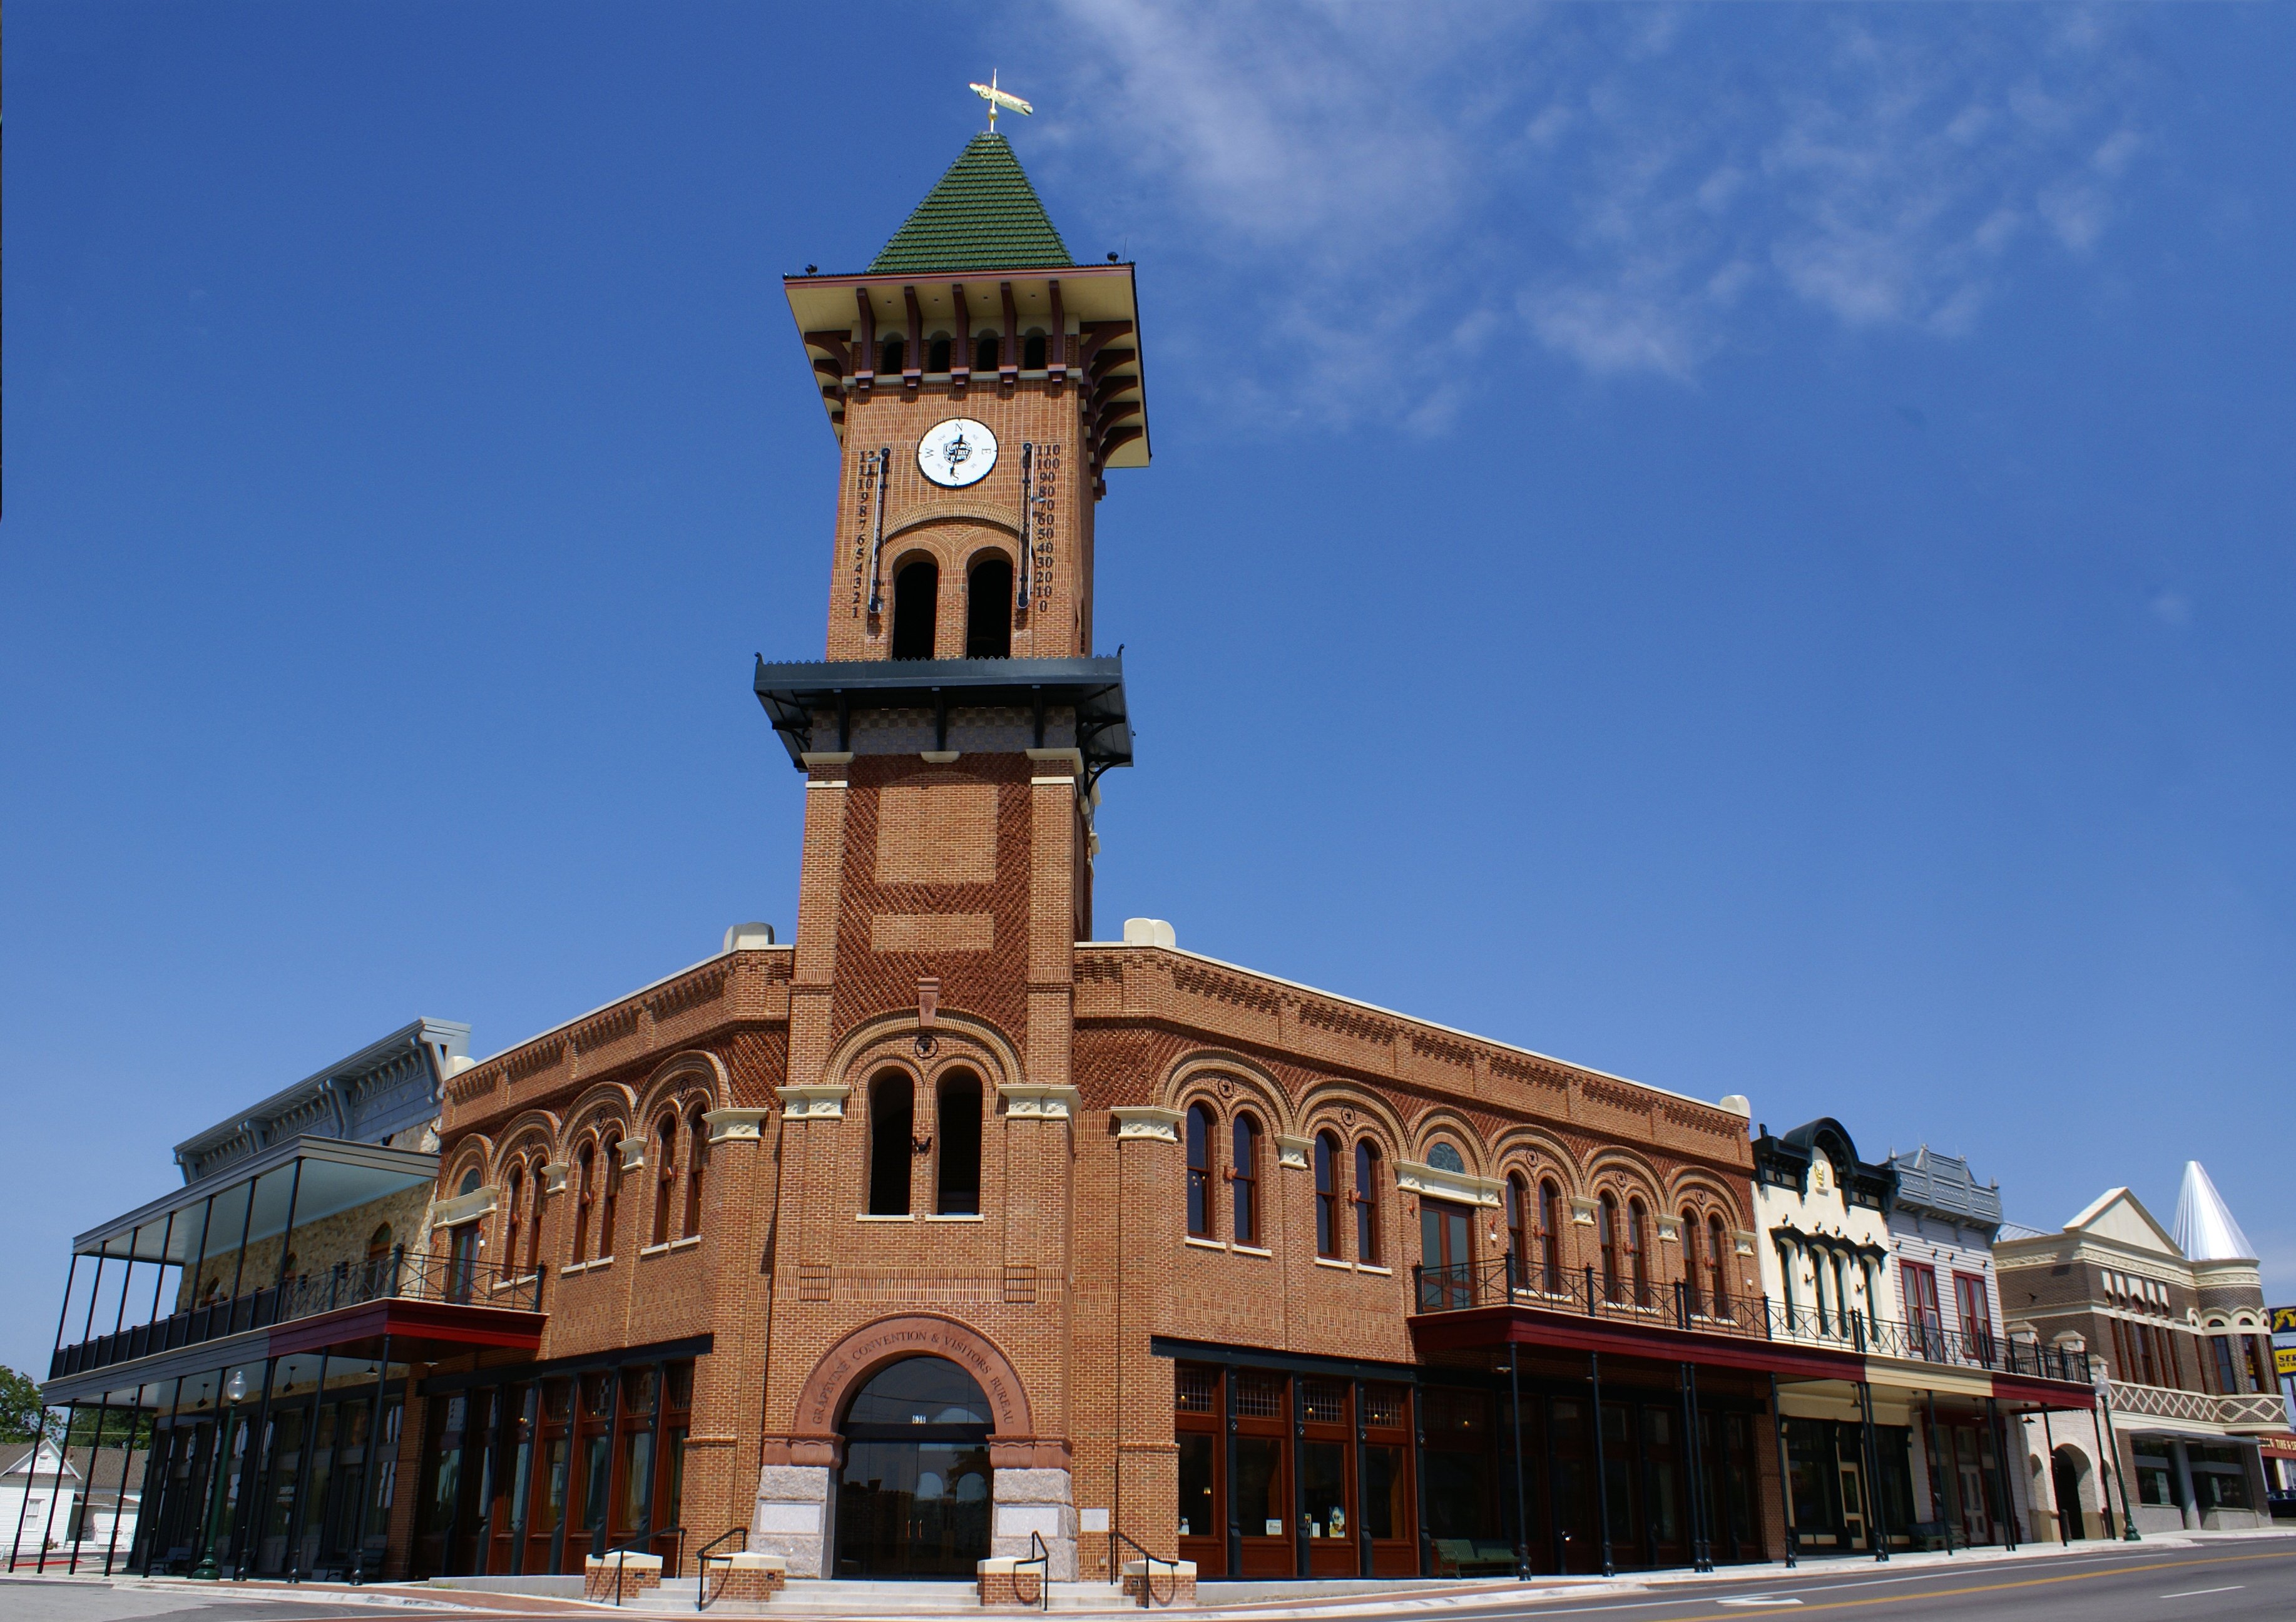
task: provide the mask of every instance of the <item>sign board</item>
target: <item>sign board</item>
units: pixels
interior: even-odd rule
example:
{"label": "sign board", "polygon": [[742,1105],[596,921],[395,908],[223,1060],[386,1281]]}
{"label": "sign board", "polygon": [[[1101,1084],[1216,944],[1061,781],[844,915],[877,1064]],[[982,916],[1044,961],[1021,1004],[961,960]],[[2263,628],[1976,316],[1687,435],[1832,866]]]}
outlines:
{"label": "sign board", "polygon": [[2275,1348],[2276,1372],[2284,1376],[2296,1375],[2296,1348]]}
{"label": "sign board", "polygon": [[2296,1307],[2277,1307],[2270,1309],[2271,1333],[2296,1333]]}

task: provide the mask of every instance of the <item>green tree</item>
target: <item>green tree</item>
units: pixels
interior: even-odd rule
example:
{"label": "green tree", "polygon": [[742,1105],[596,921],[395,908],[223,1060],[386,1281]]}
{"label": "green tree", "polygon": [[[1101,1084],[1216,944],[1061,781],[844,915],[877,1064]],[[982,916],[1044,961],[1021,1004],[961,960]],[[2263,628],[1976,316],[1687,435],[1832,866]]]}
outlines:
{"label": "green tree", "polygon": [[[43,1403],[37,1383],[30,1377],[5,1365],[0,1365],[0,1442],[26,1442],[33,1439],[41,1421]],[[64,1430],[64,1415],[60,1410],[47,1414],[45,1433],[52,1441],[61,1439]]]}

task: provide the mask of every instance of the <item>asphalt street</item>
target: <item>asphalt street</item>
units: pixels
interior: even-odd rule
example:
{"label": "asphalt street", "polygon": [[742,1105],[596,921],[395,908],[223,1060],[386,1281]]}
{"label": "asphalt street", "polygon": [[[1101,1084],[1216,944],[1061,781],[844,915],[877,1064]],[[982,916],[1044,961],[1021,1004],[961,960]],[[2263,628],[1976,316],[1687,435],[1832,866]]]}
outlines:
{"label": "asphalt street", "polygon": [[[1876,1622],[2296,1622],[2296,1535],[2173,1549],[2112,1545],[2048,1559],[1950,1562],[1908,1569],[1834,1561],[1742,1578],[1664,1582],[1632,1593],[1521,1601],[1493,1594],[1486,1601],[1403,1601],[1391,1609],[1349,1605],[1349,1622],[1456,1616],[1464,1622],[1603,1618],[1617,1622],[1743,1622],[1753,1617],[1874,1618]],[[488,1595],[481,1610],[348,1603],[216,1591],[198,1593],[0,1578],[0,1622],[495,1622],[521,1614],[562,1618],[584,1608],[541,1602],[528,1612],[512,1595]],[[1217,1588],[1207,1584],[1204,1599],[1217,1605]]]}

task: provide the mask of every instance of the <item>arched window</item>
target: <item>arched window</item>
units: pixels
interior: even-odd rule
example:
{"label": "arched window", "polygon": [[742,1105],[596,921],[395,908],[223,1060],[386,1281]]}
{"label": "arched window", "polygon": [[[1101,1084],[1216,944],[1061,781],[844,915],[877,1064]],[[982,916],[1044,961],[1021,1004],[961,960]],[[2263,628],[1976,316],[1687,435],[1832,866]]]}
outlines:
{"label": "arched window", "polygon": [[1435,1169],[1463,1175],[1465,1170],[1464,1160],[1459,1150],[1449,1142],[1438,1142],[1429,1151],[1428,1164]]}
{"label": "arched window", "polygon": [[1730,1298],[1728,1250],[1726,1244],[1726,1229],[1721,1216],[1715,1214],[1710,1216],[1707,1226],[1709,1244],[1709,1275],[1714,1315],[1726,1315]]}
{"label": "arched window", "polygon": [[1598,1242],[1601,1257],[1603,1298],[1615,1304],[1620,1298],[1620,1282],[1618,1216],[1617,1202],[1613,1195],[1606,1192],[1599,1197],[1597,1208]]}
{"label": "arched window", "polygon": [[966,658],[1010,658],[1013,600],[1013,562],[999,554],[989,554],[974,562],[967,578]]}
{"label": "arched window", "polygon": [[537,1274],[542,1273],[545,1259],[543,1248],[544,1184],[545,1155],[537,1154],[531,1163],[529,1179],[530,1188],[528,1246],[529,1266]]}
{"label": "arched window", "polygon": [[365,1258],[371,1262],[382,1259],[390,1254],[393,1242],[393,1232],[390,1224],[382,1222],[370,1234]]}
{"label": "arched window", "polygon": [[509,1167],[506,1182],[506,1196],[503,1230],[502,1275],[506,1278],[517,1276],[517,1263],[521,1239],[521,1205],[525,1189],[523,1165],[514,1160]]}
{"label": "arched window", "polygon": [[909,1076],[898,1070],[881,1074],[870,1085],[870,1170],[868,1213],[876,1216],[905,1216],[910,1213],[914,1113],[914,1090]]}
{"label": "arched window", "polygon": [[1234,1118],[1232,1143],[1232,1164],[1229,1174],[1233,1194],[1232,1241],[1240,1245],[1258,1246],[1261,1243],[1259,1178],[1261,1129],[1255,1117],[1240,1111]]}
{"label": "arched window", "polygon": [[652,1149],[654,1159],[654,1196],[651,1244],[667,1244],[671,1238],[670,1222],[676,1180],[675,1155],[678,1125],[676,1115],[665,1115],[657,1124]]}
{"label": "arched window", "polygon": [[1685,1208],[1681,1214],[1682,1251],[1684,1268],[1684,1285],[1687,1311],[1694,1315],[1703,1315],[1704,1307],[1701,1287],[1700,1245],[1701,1224],[1694,1209]]}
{"label": "arched window", "polygon": [[999,369],[1000,340],[993,332],[984,332],[975,340],[973,371],[991,373]]}
{"label": "arched window", "polygon": [[939,1146],[936,1183],[936,1211],[944,1216],[979,1215],[980,1207],[980,1159],[982,1124],[982,1086],[977,1076],[957,1069],[940,1077],[937,1088],[937,1135]]}
{"label": "arched window", "polygon": [[1540,1189],[1539,1224],[1539,1261],[1541,1272],[1541,1288],[1550,1294],[1560,1293],[1562,1286],[1561,1274],[1560,1238],[1562,1222],[1561,1196],[1558,1186],[1552,1181],[1544,1181]]}
{"label": "arched window", "polygon": [[621,1141],[618,1134],[610,1134],[603,1139],[601,1149],[603,1192],[600,1202],[600,1222],[597,1241],[597,1253],[601,1260],[614,1257],[618,1236],[619,1201],[622,1179]]}
{"label": "arched window", "polygon": [[1508,1174],[1505,1192],[1507,1230],[1509,1286],[1513,1289],[1528,1288],[1527,1270],[1530,1264],[1529,1237],[1527,1184],[1519,1174]]}
{"label": "arched window", "polygon": [[894,616],[891,657],[898,659],[931,659],[935,654],[939,581],[937,564],[930,558],[917,558],[901,567],[894,582]]}
{"label": "arched window", "polygon": [[878,368],[879,374],[899,374],[904,369],[906,356],[906,340],[898,334],[884,338],[881,347],[881,364]]}
{"label": "arched window", "polygon": [[1380,1259],[1380,1239],[1378,1170],[1380,1157],[1378,1147],[1369,1139],[1362,1139],[1356,1145],[1354,1159],[1354,1184],[1351,1195],[1356,1215],[1357,1260],[1365,1264],[1377,1265]]}
{"label": "arched window", "polygon": [[589,1236],[596,1194],[595,1144],[586,1141],[578,1156],[577,1205],[570,1259],[573,1264],[580,1264],[587,1260]]}
{"label": "arched window", "polygon": [[704,1176],[708,1157],[709,1129],[703,1109],[697,1105],[692,1113],[688,1124],[689,1143],[683,1235],[690,1237],[700,1233]]}
{"label": "arched window", "polygon": [[1047,368],[1047,339],[1043,330],[1031,328],[1023,335],[1021,369],[1029,371],[1041,371]]}
{"label": "arched window", "polygon": [[458,1196],[468,1196],[478,1192],[481,1184],[481,1174],[478,1168],[474,1167],[465,1173],[457,1190]]}
{"label": "arched window", "polygon": [[1649,1265],[1645,1209],[1640,1199],[1632,1199],[1628,1205],[1628,1242],[1630,1257],[1635,1305],[1641,1307],[1651,1305],[1649,1284]]}
{"label": "arched window", "polygon": [[952,340],[947,332],[936,332],[928,337],[924,371],[931,373],[946,373],[951,370]]}
{"label": "arched window", "polygon": [[1341,1150],[1337,1137],[1329,1131],[1319,1133],[1315,1141],[1313,1167],[1316,1204],[1316,1238],[1318,1256],[1335,1258],[1341,1256],[1341,1235],[1340,1198],[1338,1184]]}
{"label": "arched window", "polygon": [[1189,1108],[1186,1123],[1187,1203],[1187,1232],[1193,1236],[1212,1237],[1212,1209],[1214,1118],[1210,1107],[1199,1102]]}
{"label": "arched window", "polygon": [[1837,1252],[1831,1257],[1836,1324],[1839,1333],[1845,1338],[1849,1334],[1849,1307],[1847,1285],[1847,1274],[1842,1257]]}

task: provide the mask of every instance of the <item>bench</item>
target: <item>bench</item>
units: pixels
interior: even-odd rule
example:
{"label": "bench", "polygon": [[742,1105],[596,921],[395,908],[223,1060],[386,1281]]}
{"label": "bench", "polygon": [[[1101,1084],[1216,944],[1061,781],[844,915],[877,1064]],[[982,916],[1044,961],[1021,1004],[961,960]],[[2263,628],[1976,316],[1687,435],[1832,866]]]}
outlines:
{"label": "bench", "polygon": [[1436,1575],[1461,1577],[1471,1575],[1514,1575],[1518,1566],[1513,1546],[1501,1543],[1465,1539],[1439,1538],[1434,1540]]}

